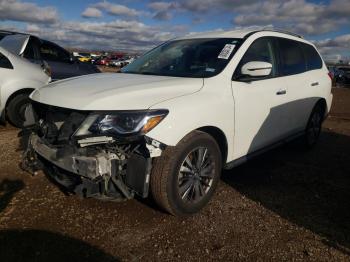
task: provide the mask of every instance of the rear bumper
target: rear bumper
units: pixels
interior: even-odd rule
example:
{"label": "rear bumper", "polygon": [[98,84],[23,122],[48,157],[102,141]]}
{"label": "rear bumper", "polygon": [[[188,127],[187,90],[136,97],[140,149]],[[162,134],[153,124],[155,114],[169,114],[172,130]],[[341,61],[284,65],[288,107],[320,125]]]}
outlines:
{"label": "rear bumper", "polygon": [[326,99],[327,109],[325,113],[324,119],[326,119],[328,116],[330,112],[333,100],[333,95],[331,92],[330,94]]}

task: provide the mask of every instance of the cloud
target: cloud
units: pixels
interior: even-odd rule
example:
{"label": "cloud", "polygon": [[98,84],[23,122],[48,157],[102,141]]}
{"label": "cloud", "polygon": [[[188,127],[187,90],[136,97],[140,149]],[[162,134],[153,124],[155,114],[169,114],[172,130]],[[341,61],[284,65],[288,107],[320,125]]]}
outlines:
{"label": "cloud", "polygon": [[156,13],[153,16],[154,19],[163,20],[170,20],[173,16],[173,12],[188,12],[196,15],[196,19],[193,19],[198,22],[200,18],[203,14],[212,13],[219,13],[223,11],[228,12],[226,11],[232,12],[241,6],[246,6],[256,1],[252,0],[235,0],[235,3],[233,5],[232,0],[218,0],[214,1],[210,0],[178,0],[180,1],[166,2],[158,1],[149,3],[147,7]]}
{"label": "cloud", "polygon": [[215,0],[217,1],[209,0],[182,0],[180,1],[179,2],[179,9],[185,10],[188,11],[199,14],[201,13],[222,12],[222,11],[237,12],[239,8],[243,7],[247,7],[257,2],[256,0],[234,0],[236,1],[228,0]]}
{"label": "cloud", "polygon": [[162,42],[166,41],[174,37],[180,29],[175,27],[166,29],[164,28],[149,26],[137,21],[130,21],[117,19],[117,20],[109,22],[63,22],[48,26],[27,26],[27,32],[38,35],[44,39],[47,39],[58,43],[67,47],[82,48],[100,50],[147,50]]}
{"label": "cloud", "polygon": [[350,5],[348,0],[332,0],[329,5],[327,9],[326,7],[325,14],[329,17],[336,17],[334,18],[348,17],[350,14]]}
{"label": "cloud", "polygon": [[153,16],[154,19],[161,20],[171,20],[173,17],[172,13],[173,11],[177,11],[178,7],[178,5],[174,2],[153,2],[147,5],[153,11],[155,11],[155,14]]}
{"label": "cloud", "polygon": [[148,7],[154,11],[158,11],[157,12],[161,11],[165,11],[170,9],[171,8],[176,8],[177,4],[173,2],[153,2],[149,4],[148,3]]}
{"label": "cloud", "polygon": [[333,38],[335,39],[329,39],[313,41],[314,44],[319,48],[320,52],[327,55],[330,54],[345,52],[349,52],[350,48],[350,34],[346,34]]}
{"label": "cloud", "polygon": [[35,4],[27,2],[23,2],[19,0],[0,0],[0,20],[19,21],[23,22],[40,23],[45,23],[49,24],[56,23],[59,19],[57,11],[54,7],[41,7]]}
{"label": "cloud", "polygon": [[160,11],[156,13],[153,17],[154,19],[161,20],[171,20],[173,16],[170,12],[164,11]]}
{"label": "cloud", "polygon": [[82,14],[82,17],[87,18],[98,18],[102,17],[102,12],[98,9],[93,7],[90,7],[86,8]]}
{"label": "cloud", "polygon": [[[241,13],[236,16],[233,20],[234,25],[246,26],[253,25],[260,25],[268,23],[274,24],[277,27],[303,34],[310,35],[315,35],[327,33],[337,29],[342,25],[349,23],[350,9],[349,4],[346,5],[347,0],[334,0],[329,2],[328,4],[307,2],[306,0],[292,0],[284,2],[279,2],[271,0],[266,1],[255,4],[248,10],[248,9],[241,8]],[[343,5],[344,9],[341,8]]]}
{"label": "cloud", "polygon": [[130,8],[126,6],[118,4],[114,4],[107,1],[103,1],[93,5],[93,7],[104,11],[111,15],[116,16],[136,17],[142,14],[142,12],[135,9]]}
{"label": "cloud", "polygon": [[164,18],[169,19],[171,12],[188,12],[198,18],[220,15],[221,14],[231,14],[233,18],[232,22],[234,26],[263,26],[268,24],[272,24],[277,28],[294,31],[294,32],[306,35],[317,35],[327,33],[336,30],[341,26],[347,25],[350,26],[350,7],[349,0],[338,0],[322,1],[317,3],[306,0],[293,0],[285,1],[267,0],[263,1],[249,0],[218,0],[214,1],[210,0],[180,0],[174,5],[170,7],[173,2],[154,2],[148,5],[150,8],[159,12],[163,12],[153,18]]}
{"label": "cloud", "polygon": [[[116,17],[114,21],[95,20],[73,21],[66,21],[60,20],[57,11],[54,7],[30,3],[35,0],[0,0],[0,20],[15,21],[21,21],[25,23],[3,23],[0,28],[4,28],[5,25],[11,26],[13,30],[30,32],[68,47],[72,47],[101,50],[118,50],[123,49],[130,50],[145,50],[151,48],[155,45],[179,35],[183,35],[192,30],[196,24],[201,23],[208,26],[207,30],[216,31],[211,26],[211,22],[214,18],[216,22],[225,19],[231,19],[233,29],[258,28],[272,28],[289,30],[304,35],[308,38],[312,36],[332,32],[339,32],[341,28],[350,28],[350,9],[349,0],[330,0],[317,2],[309,0],[291,0],[287,1],[267,0],[263,1],[249,0],[182,0],[174,1],[151,0],[137,9],[111,1],[98,0],[94,3],[87,5],[81,16],[87,18],[99,18],[106,14]],[[323,54],[346,54],[350,48],[348,44],[350,40],[348,34],[334,39],[319,40],[314,42]],[[161,21],[169,21],[177,15],[191,19],[192,23],[185,25],[173,22],[161,23],[157,25],[149,25],[141,22],[144,17],[151,18]],[[131,0],[125,0],[118,3],[127,3]],[[224,23],[223,28],[230,26]]]}

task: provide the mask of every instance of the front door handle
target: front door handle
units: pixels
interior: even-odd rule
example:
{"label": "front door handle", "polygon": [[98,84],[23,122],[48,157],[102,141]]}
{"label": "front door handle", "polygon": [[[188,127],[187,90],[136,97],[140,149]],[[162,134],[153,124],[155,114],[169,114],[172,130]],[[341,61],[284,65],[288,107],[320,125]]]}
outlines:
{"label": "front door handle", "polygon": [[310,85],[312,86],[318,86],[319,84],[319,82],[315,82]]}
{"label": "front door handle", "polygon": [[276,95],[285,95],[287,93],[286,90],[281,90],[277,91]]}

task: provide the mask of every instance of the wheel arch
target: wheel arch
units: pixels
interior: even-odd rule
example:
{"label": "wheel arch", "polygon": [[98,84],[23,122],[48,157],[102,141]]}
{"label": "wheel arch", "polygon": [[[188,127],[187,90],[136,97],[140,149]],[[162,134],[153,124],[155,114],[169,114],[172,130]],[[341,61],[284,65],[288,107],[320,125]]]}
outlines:
{"label": "wheel arch", "polygon": [[222,159],[223,164],[226,164],[227,160],[228,152],[228,144],[227,139],[225,134],[220,128],[213,126],[204,126],[202,127],[196,129],[196,130],[209,134],[210,136],[214,138],[217,143],[218,144],[221,151]]}
{"label": "wheel arch", "polygon": [[324,98],[320,98],[316,103],[314,107],[315,109],[315,107],[320,105],[323,111],[324,119],[326,118],[326,115],[328,111],[328,107],[327,102]]}
{"label": "wheel arch", "polygon": [[11,94],[7,99],[5,108],[7,108],[8,105],[11,100],[18,95],[23,94],[29,93],[29,94],[35,90],[34,88],[24,88],[20,89]]}

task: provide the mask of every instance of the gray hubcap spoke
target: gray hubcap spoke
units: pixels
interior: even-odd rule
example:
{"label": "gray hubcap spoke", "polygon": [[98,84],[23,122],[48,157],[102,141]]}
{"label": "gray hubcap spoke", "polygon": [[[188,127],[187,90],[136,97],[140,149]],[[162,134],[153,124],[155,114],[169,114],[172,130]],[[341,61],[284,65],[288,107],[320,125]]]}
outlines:
{"label": "gray hubcap spoke", "polygon": [[193,173],[193,171],[189,168],[185,166],[181,166],[180,171],[180,172],[185,173]]}
{"label": "gray hubcap spoke", "polygon": [[193,185],[193,182],[190,180],[189,180],[186,182],[182,184],[184,185],[180,186],[180,190],[179,192],[182,198],[184,199],[188,194]]}
{"label": "gray hubcap spoke", "polygon": [[185,158],[180,168],[178,176],[178,191],[180,196],[183,201],[188,202],[197,202],[201,200],[209,191],[212,186],[215,171],[213,158],[207,148],[203,147],[198,147],[189,153]]}
{"label": "gray hubcap spoke", "polygon": [[189,157],[188,155],[185,160],[186,163],[191,170],[193,170],[193,166]]}

